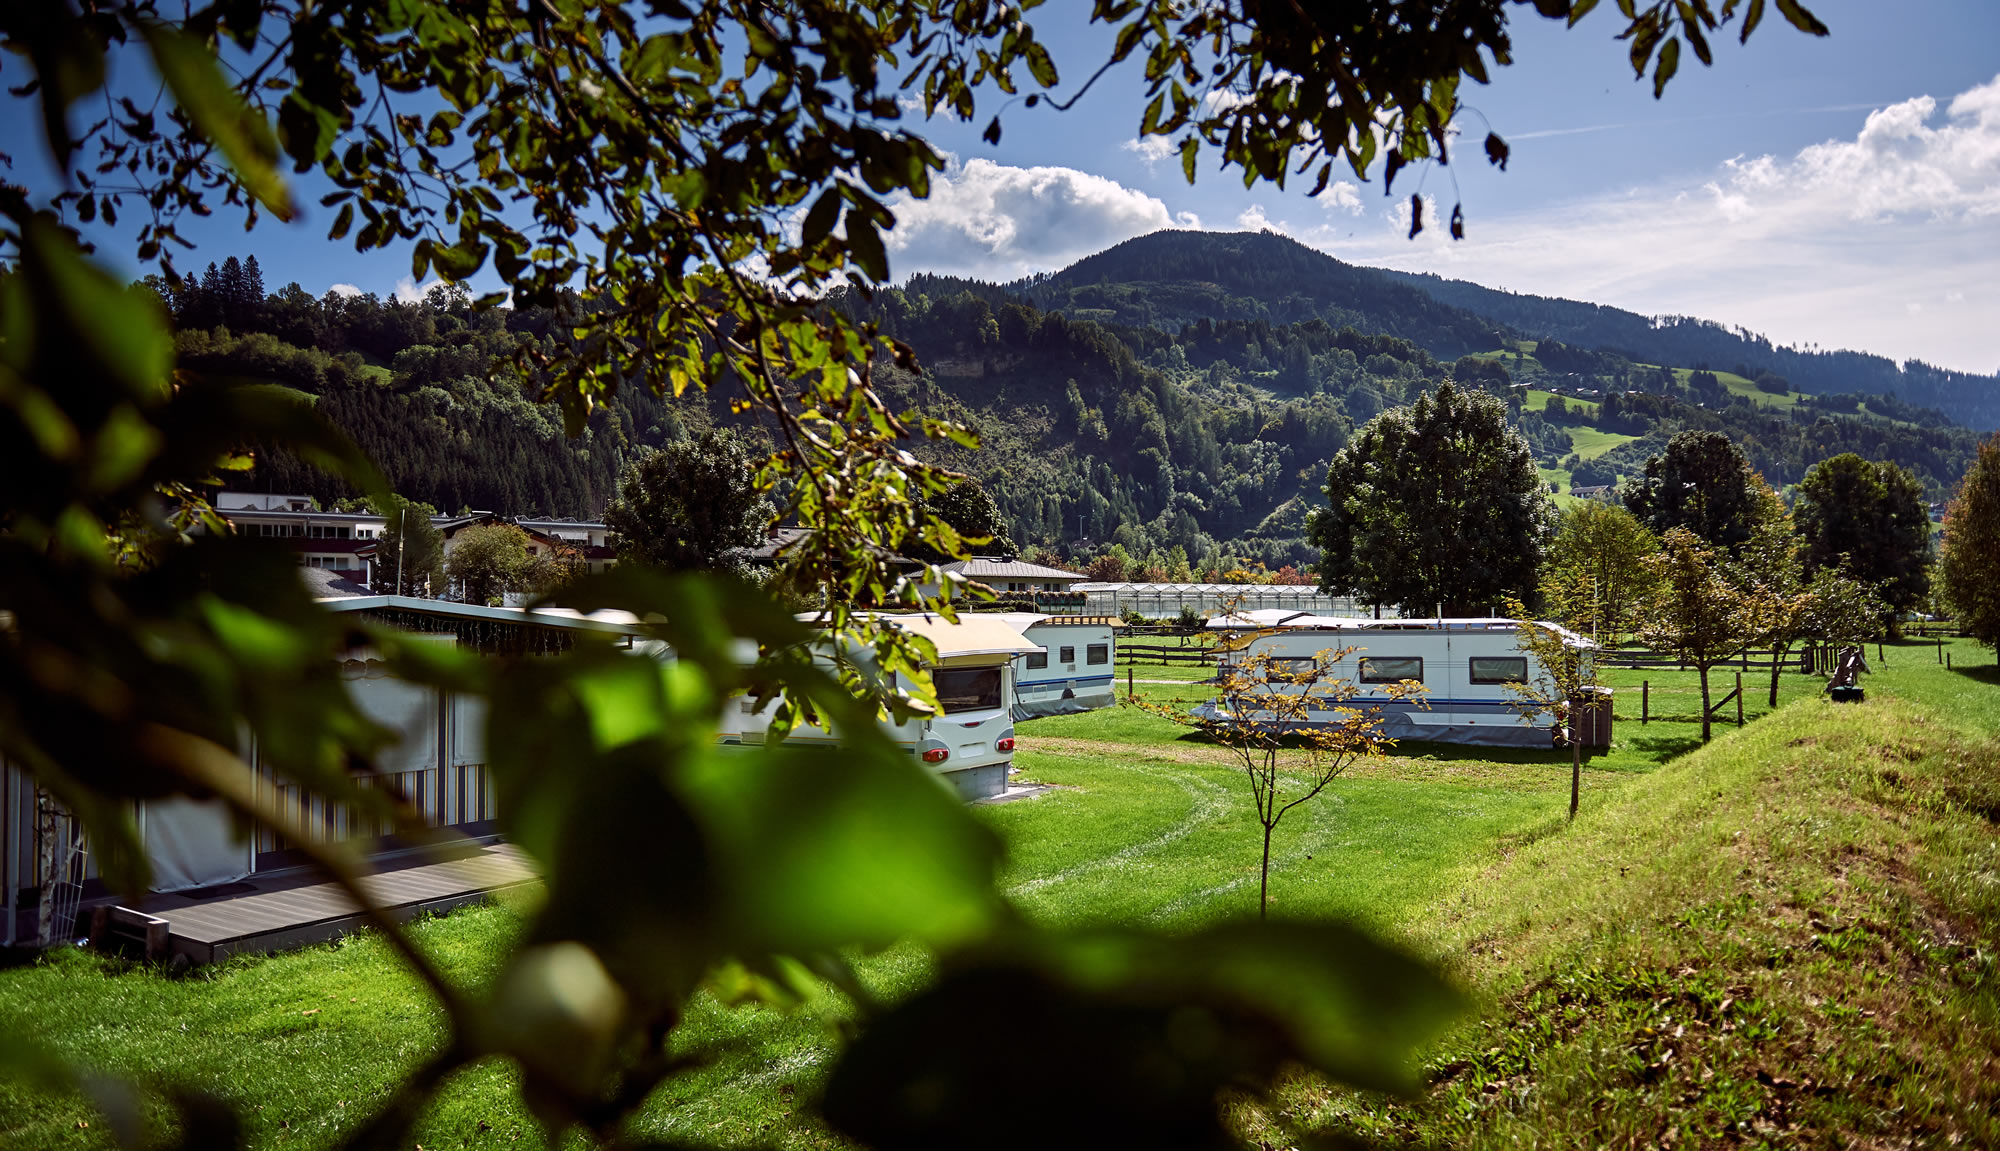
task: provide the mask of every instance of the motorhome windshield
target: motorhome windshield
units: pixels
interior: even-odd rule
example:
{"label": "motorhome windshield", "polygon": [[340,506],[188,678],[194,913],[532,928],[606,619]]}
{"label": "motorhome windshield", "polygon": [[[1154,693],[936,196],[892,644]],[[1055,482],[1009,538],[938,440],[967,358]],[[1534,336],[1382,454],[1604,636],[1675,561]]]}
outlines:
{"label": "motorhome windshield", "polygon": [[1002,692],[1002,670],[997,667],[945,668],[934,670],[932,674],[942,711],[947,714],[1000,708]]}

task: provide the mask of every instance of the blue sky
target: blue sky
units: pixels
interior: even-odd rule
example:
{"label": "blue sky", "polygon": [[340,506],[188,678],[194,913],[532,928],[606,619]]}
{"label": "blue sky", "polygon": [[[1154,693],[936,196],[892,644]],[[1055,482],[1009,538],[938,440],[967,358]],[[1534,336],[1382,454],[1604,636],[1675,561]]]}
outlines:
{"label": "blue sky", "polygon": [[[1298,190],[1244,189],[1239,177],[1204,164],[1195,187],[1132,137],[1142,106],[1136,64],[1108,75],[1070,112],[1010,107],[999,147],[978,140],[984,121],[920,126],[955,162],[928,202],[903,204],[891,254],[897,277],[924,269],[1003,279],[1054,268],[1158,226],[1270,227],[1350,261],[1437,273],[1494,286],[1741,325],[1784,342],[1859,349],[1981,372],[2000,371],[2000,4],[1992,0],[1814,0],[1810,6],[1834,31],[1826,40],[1797,35],[1773,12],[1746,47],[1721,37],[1714,69],[1688,59],[1662,101],[1632,77],[1609,3],[1571,30],[1514,8],[1515,66],[1498,70],[1490,87],[1468,86],[1465,162],[1402,175],[1390,200],[1378,180],[1334,186],[1314,202]],[[268,222],[246,237],[238,220],[217,219],[192,232],[200,247],[182,266],[255,251],[272,288],[294,279],[316,293],[338,284],[384,293],[411,290],[407,252],[365,254],[325,241],[323,212],[290,227]],[[1081,0],[1054,0],[1033,19],[1072,84],[1088,74],[1107,46]],[[1437,225],[1408,241],[1405,198],[1419,188],[1444,208],[1463,201],[1469,238],[1453,243]],[[43,166],[27,115],[0,120],[0,148],[16,157],[15,178],[33,179]],[[1508,172],[1493,171],[1476,152],[1488,123],[1514,147]]]}

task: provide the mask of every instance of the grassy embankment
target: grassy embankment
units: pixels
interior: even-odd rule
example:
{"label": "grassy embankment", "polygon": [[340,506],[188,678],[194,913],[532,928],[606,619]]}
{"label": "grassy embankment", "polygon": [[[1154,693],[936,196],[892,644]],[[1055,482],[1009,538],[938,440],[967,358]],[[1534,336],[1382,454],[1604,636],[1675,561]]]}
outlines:
{"label": "grassy embankment", "polygon": [[[1892,649],[1858,709],[1816,702],[1817,679],[1786,676],[1787,707],[1693,755],[1686,672],[1612,673],[1651,680],[1665,723],[1636,724],[1636,693],[1620,692],[1618,747],[1587,765],[1583,816],[1565,827],[1568,765],[1559,755],[1410,747],[1358,770],[1283,827],[1273,888],[1279,912],[1353,916],[1436,957],[1478,996],[1483,1007],[1434,1057],[1435,1088],[1421,1100],[1390,1105],[1301,1080],[1287,1089],[1285,1114],[1242,1114],[1250,1135],[1276,1138],[1279,1123],[1434,1146],[1764,1141],[1772,1145],[1878,1143],[1956,1135],[1975,1145],[1996,1140],[1994,956],[2000,885],[1995,749],[1977,738],[2000,724],[2000,681],[1989,656],[1959,643],[1952,674],[1921,644]],[[439,1036],[437,1013],[376,939],[364,938],[284,956],[231,962],[183,981],[80,953],[0,974],[0,1028],[30,1032],[97,1067],[207,1085],[245,1107],[256,1146],[313,1146],[352,1125]],[[1050,924],[1120,921],[1185,926],[1254,908],[1255,829],[1225,758],[1149,715],[1116,711],[1023,724],[1023,768],[1059,789],[1029,802],[981,810],[1012,849],[1003,881],[1027,914]],[[684,1029],[687,1045],[714,1045],[713,1063],[652,1102],[637,1126],[653,1136],[822,1147],[831,1138],[792,1112],[817,1082],[834,1042],[822,1015],[702,1001]],[[489,1063],[457,1078],[417,1135],[423,1146],[519,1146],[536,1135],[510,1093],[511,1071]],[[0,1086],[0,1143],[10,1146],[105,1146],[104,1125],[82,1101],[29,1095]],[[514,909],[488,907],[422,923],[417,932],[455,977],[478,986],[520,921]],[[922,954],[905,948],[865,961],[867,979],[890,994],[918,985],[929,968]],[[1141,685],[1152,698],[1199,695],[1195,686]]]}

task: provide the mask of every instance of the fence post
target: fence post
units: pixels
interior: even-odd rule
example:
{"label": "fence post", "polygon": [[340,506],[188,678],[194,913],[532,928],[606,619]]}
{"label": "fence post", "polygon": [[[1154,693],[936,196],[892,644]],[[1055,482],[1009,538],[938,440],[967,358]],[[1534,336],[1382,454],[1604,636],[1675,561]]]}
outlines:
{"label": "fence post", "polygon": [[1642,726],[1648,723],[1649,717],[1649,680],[1642,680]]}
{"label": "fence post", "polygon": [[1135,700],[1136,696],[1133,665],[1128,663],[1128,700]]}
{"label": "fence post", "polygon": [[1882,643],[1878,640],[1878,661],[1886,667],[1886,659]]}
{"label": "fence post", "polygon": [[1737,723],[1740,728],[1744,723],[1744,705],[1742,691],[1742,672],[1738,671],[1735,676],[1736,684],[1736,692]]}
{"label": "fence post", "polygon": [[1942,645],[1942,636],[1937,636],[1937,656],[1939,664],[1944,662],[1944,653]]}

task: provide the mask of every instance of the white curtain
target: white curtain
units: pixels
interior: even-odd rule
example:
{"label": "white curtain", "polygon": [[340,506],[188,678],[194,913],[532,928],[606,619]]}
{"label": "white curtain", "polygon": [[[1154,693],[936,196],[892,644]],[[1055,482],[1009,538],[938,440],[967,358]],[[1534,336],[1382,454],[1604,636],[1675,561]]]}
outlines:
{"label": "white curtain", "polygon": [[379,754],[376,761],[380,772],[389,773],[433,769],[439,766],[440,758],[437,697],[434,690],[391,678],[377,678],[372,673],[366,678],[354,680],[348,684],[358,705],[364,715],[398,733],[396,741]]}
{"label": "white curtain", "polygon": [[455,693],[451,698],[451,735],[450,764],[454,767],[486,764],[486,721],[488,709],[486,701],[481,697]]}
{"label": "white curtain", "polygon": [[252,841],[237,830],[226,807],[218,800],[200,801],[180,798],[145,802],[142,806],[142,838],[153,873],[153,890],[166,892],[232,881],[245,877],[252,871]]}

